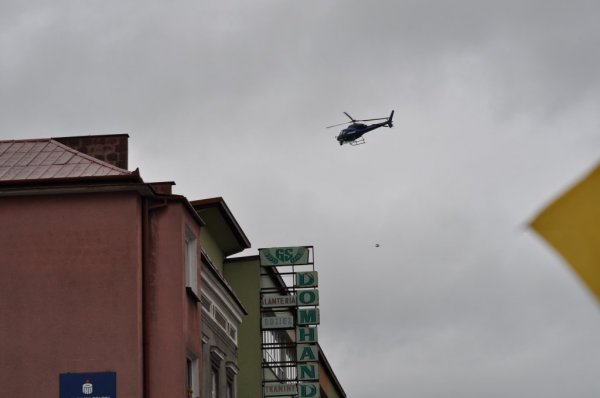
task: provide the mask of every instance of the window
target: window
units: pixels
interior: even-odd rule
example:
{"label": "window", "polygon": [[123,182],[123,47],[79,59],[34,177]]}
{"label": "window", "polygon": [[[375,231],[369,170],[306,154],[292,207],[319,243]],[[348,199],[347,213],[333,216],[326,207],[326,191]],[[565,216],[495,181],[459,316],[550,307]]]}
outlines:
{"label": "window", "polygon": [[227,334],[232,341],[237,345],[237,329],[223,312],[218,308],[216,304],[212,302],[210,298],[203,293],[200,297],[200,302],[203,310],[209,315]]}
{"label": "window", "polygon": [[228,333],[230,338],[235,342],[237,342],[237,330],[232,324],[228,324],[229,326],[229,328]]}
{"label": "window", "polygon": [[227,321],[225,317],[221,311],[219,309],[215,308],[214,309],[214,317],[217,323],[225,330],[227,330]]}
{"label": "window", "polygon": [[229,378],[228,377],[227,386],[227,391],[226,398],[234,398],[234,393],[233,380]]}
{"label": "window", "polygon": [[218,398],[218,390],[219,374],[218,369],[215,365],[211,369],[211,398]]}
{"label": "window", "polygon": [[186,285],[196,296],[198,296],[197,265],[197,238],[190,229],[186,225],[185,232],[185,263]]}
{"label": "window", "polygon": [[201,301],[202,308],[210,314],[211,314],[212,302],[203,294],[202,294],[200,299]]}
{"label": "window", "polygon": [[263,361],[266,365],[280,381],[287,380],[292,380],[296,378],[296,367],[291,365],[295,360],[295,346],[286,332],[274,330],[263,330],[262,335],[262,349]]}
{"label": "window", "polygon": [[199,398],[198,368],[198,360],[187,356],[186,361],[186,388],[187,398]]}
{"label": "window", "polygon": [[209,391],[209,398],[223,398],[221,394],[225,393],[226,389],[226,384],[224,384],[224,380],[220,379],[226,375],[221,373],[220,369],[223,367],[225,356],[226,354],[222,351],[216,346],[212,346],[210,349],[210,363],[206,366],[210,366]]}
{"label": "window", "polygon": [[237,375],[239,370],[235,364],[231,362],[227,363],[226,376],[226,398],[235,398],[236,394],[236,381]]}

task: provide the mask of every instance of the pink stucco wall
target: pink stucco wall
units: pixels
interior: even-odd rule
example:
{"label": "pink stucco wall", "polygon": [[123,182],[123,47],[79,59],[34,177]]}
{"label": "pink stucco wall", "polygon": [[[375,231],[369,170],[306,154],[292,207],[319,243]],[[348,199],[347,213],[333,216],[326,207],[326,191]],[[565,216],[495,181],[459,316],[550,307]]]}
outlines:
{"label": "pink stucco wall", "polygon": [[137,194],[62,195],[12,198],[0,198],[0,373],[1,396],[26,398],[43,396],[58,397],[59,373],[117,371],[117,390],[120,397],[141,397],[143,370],[142,366],[141,271],[141,203]]}
{"label": "pink stucco wall", "polygon": [[[184,207],[178,203],[171,203],[166,206],[154,209],[150,214],[151,235],[152,245],[149,261],[145,270],[148,283],[145,296],[151,310],[147,317],[147,335],[148,343],[146,356],[148,363],[148,389],[147,398],[186,397],[186,356],[200,358],[201,352],[200,308],[186,293],[185,286],[184,252],[185,225],[199,238],[200,231],[196,221],[191,218]],[[197,378],[201,373],[201,360],[199,365]],[[199,251],[196,258],[200,258]],[[200,275],[198,270],[198,284]]]}

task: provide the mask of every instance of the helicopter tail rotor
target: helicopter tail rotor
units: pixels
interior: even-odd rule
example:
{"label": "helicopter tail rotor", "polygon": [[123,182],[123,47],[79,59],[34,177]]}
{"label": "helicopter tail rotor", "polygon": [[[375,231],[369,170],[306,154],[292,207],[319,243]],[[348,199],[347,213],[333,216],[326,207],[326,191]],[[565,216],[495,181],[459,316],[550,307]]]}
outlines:
{"label": "helicopter tail rotor", "polygon": [[392,118],[393,120],[394,112],[395,112],[393,109],[388,119],[388,125],[390,128],[393,127]]}

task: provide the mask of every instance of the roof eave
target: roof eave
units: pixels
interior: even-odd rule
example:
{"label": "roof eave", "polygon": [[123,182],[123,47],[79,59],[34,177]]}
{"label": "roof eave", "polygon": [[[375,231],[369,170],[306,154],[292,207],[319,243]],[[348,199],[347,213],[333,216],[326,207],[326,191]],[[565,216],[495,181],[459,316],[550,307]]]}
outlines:
{"label": "roof eave", "polygon": [[59,178],[28,179],[14,180],[0,180],[0,189],[3,187],[17,187],[21,186],[25,187],[40,186],[76,185],[86,183],[99,183],[103,184],[111,182],[116,182],[120,183],[125,182],[143,183],[143,181],[137,169],[129,174],[94,176],[71,177]]}
{"label": "roof eave", "polygon": [[246,249],[251,247],[251,243],[243,231],[241,227],[235,218],[222,197],[215,197],[206,199],[196,200],[190,202],[194,209],[198,210],[210,208],[217,208],[233,233],[239,245],[241,250],[229,251],[225,252],[226,256],[238,253]]}

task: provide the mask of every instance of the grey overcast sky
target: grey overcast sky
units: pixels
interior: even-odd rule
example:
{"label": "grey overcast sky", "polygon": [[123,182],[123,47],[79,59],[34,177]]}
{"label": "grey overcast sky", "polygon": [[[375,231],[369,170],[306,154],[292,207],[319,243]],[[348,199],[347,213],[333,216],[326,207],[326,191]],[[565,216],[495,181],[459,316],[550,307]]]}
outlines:
{"label": "grey overcast sky", "polygon": [[[145,181],[176,180],[176,192],[192,199],[223,196],[255,247],[314,244],[321,285],[320,342],[349,397],[592,398],[600,397],[600,307],[564,263],[526,225],[542,207],[597,163],[600,140],[600,2],[577,0],[429,1],[405,0],[245,0],[143,1],[127,0],[21,1],[5,0],[0,3],[0,134],[2,139],[119,133],[130,134],[130,168],[139,167]],[[396,109],[395,127],[368,133],[365,146],[339,146],[329,125],[345,121],[343,110],[360,119],[384,116]]]}

